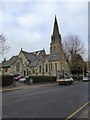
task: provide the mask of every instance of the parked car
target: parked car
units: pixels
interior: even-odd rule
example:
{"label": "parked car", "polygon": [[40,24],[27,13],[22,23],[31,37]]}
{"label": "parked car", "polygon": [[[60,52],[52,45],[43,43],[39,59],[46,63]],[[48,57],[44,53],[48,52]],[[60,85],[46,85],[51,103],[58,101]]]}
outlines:
{"label": "parked car", "polygon": [[73,84],[73,78],[72,77],[68,77],[68,78],[57,79],[57,81],[60,85],[65,84],[69,85],[67,84]]}
{"label": "parked car", "polygon": [[90,81],[90,76],[86,77],[84,77],[83,80],[83,82],[87,82]]}
{"label": "parked car", "polygon": [[26,77],[23,77],[19,79],[19,82],[21,82],[25,83],[26,81]]}
{"label": "parked car", "polygon": [[23,77],[23,75],[19,74],[15,74],[14,76],[14,80],[19,81],[19,79]]}

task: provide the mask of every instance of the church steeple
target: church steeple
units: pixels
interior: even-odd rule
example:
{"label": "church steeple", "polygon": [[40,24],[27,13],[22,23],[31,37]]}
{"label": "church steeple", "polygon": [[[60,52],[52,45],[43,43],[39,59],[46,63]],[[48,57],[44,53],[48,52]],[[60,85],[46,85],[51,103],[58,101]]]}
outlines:
{"label": "church steeple", "polygon": [[59,34],[59,32],[57,20],[56,16],[55,14],[55,18],[53,31],[53,35],[55,35]]}
{"label": "church steeple", "polygon": [[54,26],[53,29],[53,34],[51,36],[51,42],[50,47],[50,51],[51,55],[53,53],[60,53],[62,48],[60,47],[62,47],[61,40],[61,35],[59,33],[59,29],[57,19],[55,14]]}

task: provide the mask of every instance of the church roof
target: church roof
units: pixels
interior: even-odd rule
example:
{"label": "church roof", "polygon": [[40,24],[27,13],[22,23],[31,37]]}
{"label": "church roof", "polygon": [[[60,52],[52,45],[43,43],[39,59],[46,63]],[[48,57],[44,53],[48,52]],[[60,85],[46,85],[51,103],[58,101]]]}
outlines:
{"label": "church roof", "polygon": [[34,61],[38,59],[38,57],[42,56],[46,54],[45,51],[46,50],[40,50],[38,51],[30,52],[22,51],[28,61],[33,61],[34,59]]}
{"label": "church roof", "polygon": [[31,53],[24,51],[22,51],[28,61],[31,61],[37,59],[37,56]]}
{"label": "church roof", "polygon": [[54,54],[50,54],[47,58],[50,62],[55,61],[61,60],[60,59],[60,55],[57,53],[52,53]]}
{"label": "church roof", "polygon": [[28,65],[28,67],[36,67],[39,61],[40,60],[35,60],[31,61]]}
{"label": "church roof", "polygon": [[9,67],[17,60],[18,56],[14,56],[9,60],[4,60],[2,63],[2,67],[4,68],[5,67]]}

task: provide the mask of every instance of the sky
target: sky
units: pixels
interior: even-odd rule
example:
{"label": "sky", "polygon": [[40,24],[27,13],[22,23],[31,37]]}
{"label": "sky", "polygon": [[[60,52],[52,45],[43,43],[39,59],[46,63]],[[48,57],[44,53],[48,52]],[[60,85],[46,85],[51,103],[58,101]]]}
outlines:
{"label": "sky", "polygon": [[[83,43],[87,52],[88,48],[88,1],[86,0],[78,1],[78,2],[75,0],[66,0],[68,1],[63,0],[63,2],[60,0],[45,0],[45,2],[43,2],[43,0],[3,0],[0,5],[0,34],[2,34],[6,35],[6,40],[7,38],[6,44],[11,47],[10,48],[8,51],[9,52],[2,57],[6,57],[8,59],[14,55],[17,55],[20,51],[21,48],[26,51],[29,52],[45,49],[46,53],[49,53],[50,44],[51,40],[51,36],[53,29],[55,15],[56,15],[58,23],[59,29],[59,31],[62,37],[62,42],[64,39],[64,38],[70,34],[78,35]],[[87,53],[84,57],[85,61],[87,58]]]}

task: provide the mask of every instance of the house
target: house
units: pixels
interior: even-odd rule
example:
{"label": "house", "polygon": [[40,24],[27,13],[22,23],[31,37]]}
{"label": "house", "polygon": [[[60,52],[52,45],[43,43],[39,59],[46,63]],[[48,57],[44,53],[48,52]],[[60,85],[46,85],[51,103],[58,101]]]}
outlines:
{"label": "house", "polygon": [[64,55],[64,51],[62,45],[62,38],[60,32],[59,34],[59,30],[56,15],[55,18],[53,31],[53,34],[51,36],[50,51],[50,54],[46,54],[45,49],[32,52],[28,52],[24,51],[21,47],[21,49],[18,55],[17,56],[13,56],[10,60],[4,60],[2,63],[2,68],[3,74],[11,74],[20,73],[24,75],[38,76],[42,75],[49,76],[57,76],[57,72],[59,71],[70,72],[69,69],[68,62],[67,64],[65,53]]}

